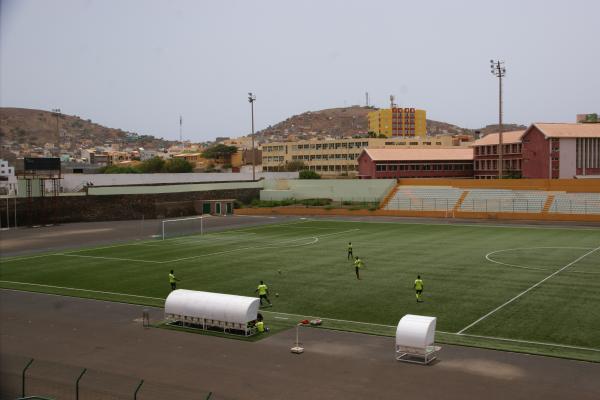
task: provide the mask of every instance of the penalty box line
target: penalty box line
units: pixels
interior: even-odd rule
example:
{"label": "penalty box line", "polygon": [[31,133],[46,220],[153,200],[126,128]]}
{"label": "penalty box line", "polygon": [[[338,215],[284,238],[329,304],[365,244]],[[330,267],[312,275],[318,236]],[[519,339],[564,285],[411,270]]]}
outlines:
{"label": "penalty box line", "polygon": [[456,333],[459,335],[463,334],[464,332],[490,316],[521,297],[532,290],[536,288],[545,282],[576,263],[595,252],[600,250],[600,246],[589,251],[568,264],[554,272],[512,298],[465,327]]}
{"label": "penalty box line", "polygon": [[[436,330],[437,333],[455,336],[470,337],[482,339],[511,342],[514,343],[531,344],[544,346],[596,352],[600,352],[600,349],[544,342],[532,341],[480,335],[460,334]],[[0,280],[0,283],[8,283],[8,284],[65,290],[112,295],[116,296],[166,301],[166,298],[121,293],[106,291],[102,291],[87,289],[65,287],[52,285],[40,284],[12,281]],[[397,326],[381,324],[320,317],[279,312],[264,310],[259,311],[266,314],[283,315],[300,319],[309,318],[313,319],[318,318],[327,321],[337,322],[379,327],[394,328]],[[70,296],[61,294],[53,293],[35,292],[53,296],[70,297]],[[23,291],[17,289],[5,288],[3,290],[8,290]],[[98,300],[100,299],[84,298],[87,300]],[[158,308],[165,308],[158,306],[151,306]],[[111,300],[101,300],[104,301],[113,301]],[[280,319],[289,319],[287,318],[277,318]]]}

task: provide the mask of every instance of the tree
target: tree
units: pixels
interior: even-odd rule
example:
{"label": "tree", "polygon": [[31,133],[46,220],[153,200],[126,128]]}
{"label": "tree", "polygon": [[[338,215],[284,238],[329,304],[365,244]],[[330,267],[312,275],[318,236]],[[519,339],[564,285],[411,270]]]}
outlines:
{"label": "tree", "polygon": [[140,171],[136,168],[132,166],[127,166],[112,165],[101,168],[99,172],[101,173],[108,174],[120,174],[135,173],[139,173]]}
{"label": "tree", "polygon": [[229,146],[222,144],[218,144],[214,146],[207,149],[202,153],[202,157],[208,159],[213,159],[224,156],[228,156],[233,154],[237,152],[238,148],[235,146]]}
{"label": "tree", "polygon": [[377,133],[373,131],[369,131],[368,133],[368,137],[371,138],[375,138],[377,137]]}
{"label": "tree", "polygon": [[299,179],[321,179],[321,176],[317,173],[315,171],[309,170],[301,170],[299,174]]}
{"label": "tree", "polygon": [[145,173],[158,173],[162,171],[165,165],[165,161],[159,157],[153,157],[141,163],[138,168],[139,168],[140,172]]}
{"label": "tree", "polygon": [[291,161],[285,165],[285,170],[287,171],[294,172],[303,170],[307,169],[303,161],[299,160],[294,160],[292,161]]}
{"label": "tree", "polygon": [[162,172],[175,173],[188,173],[193,171],[194,165],[186,159],[182,158],[174,158],[169,160],[165,163],[163,167]]}
{"label": "tree", "polygon": [[376,137],[380,138],[384,138],[383,139],[387,138],[387,136],[385,134],[381,133]]}

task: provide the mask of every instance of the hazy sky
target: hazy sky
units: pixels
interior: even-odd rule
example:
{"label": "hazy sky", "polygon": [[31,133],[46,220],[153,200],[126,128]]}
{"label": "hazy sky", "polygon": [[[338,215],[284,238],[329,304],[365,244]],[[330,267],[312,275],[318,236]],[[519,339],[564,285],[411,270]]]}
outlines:
{"label": "hazy sky", "polygon": [[250,132],[250,111],[246,93],[253,90],[257,97],[255,108],[257,130],[304,111],[364,103],[366,90],[376,106],[387,106],[389,94],[395,94],[398,104],[426,109],[429,118],[473,128],[497,122],[497,80],[489,73],[489,59],[498,57],[506,61],[505,100],[505,120],[527,124],[537,121],[574,121],[576,113],[600,112],[600,0],[511,0],[329,1],[244,0],[234,1],[64,0],[1,0],[0,55],[0,104],[5,107],[54,108],[115,128],[174,139],[178,137],[179,117],[182,113],[184,137],[197,141],[223,136],[239,136]]}

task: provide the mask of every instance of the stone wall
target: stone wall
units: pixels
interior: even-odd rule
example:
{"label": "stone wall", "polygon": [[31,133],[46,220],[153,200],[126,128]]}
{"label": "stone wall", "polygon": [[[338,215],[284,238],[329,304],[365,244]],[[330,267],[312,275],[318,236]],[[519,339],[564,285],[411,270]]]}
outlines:
{"label": "stone wall", "polygon": [[[194,202],[198,200],[213,199],[234,199],[247,203],[259,197],[259,188],[234,189],[173,193],[122,195],[38,197],[29,199],[25,198],[17,198],[17,226],[23,226],[77,222],[90,222],[97,221],[169,218],[195,215]],[[6,227],[7,213],[7,204],[5,199],[0,199],[0,223],[2,227]],[[8,216],[10,220],[10,227],[14,226],[14,203],[15,199],[11,198],[8,203]]]}

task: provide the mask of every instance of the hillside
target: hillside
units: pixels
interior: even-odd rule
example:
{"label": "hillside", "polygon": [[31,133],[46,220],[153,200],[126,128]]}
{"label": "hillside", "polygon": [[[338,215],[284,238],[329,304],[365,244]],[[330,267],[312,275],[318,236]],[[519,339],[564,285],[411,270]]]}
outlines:
{"label": "hillside", "polygon": [[[326,136],[339,137],[350,137],[356,135],[362,135],[368,133],[368,125],[367,114],[376,109],[371,107],[352,106],[352,107],[326,109],[318,111],[310,111],[288,118],[257,133],[261,141],[278,141],[290,139],[301,139],[322,138]],[[427,133],[432,135],[463,134],[473,134],[472,130],[459,127],[448,123],[431,120],[427,120]]]}
{"label": "hillside", "polygon": [[2,144],[2,157],[11,158],[8,150],[26,152],[37,147],[43,147],[47,144],[61,145],[62,149],[68,152],[74,152],[82,147],[90,147],[99,146],[109,143],[115,143],[127,146],[144,147],[154,148],[168,146],[170,142],[150,136],[138,134],[104,126],[79,117],[63,114],[58,114],[58,134],[57,130],[57,114],[41,110],[18,108],[0,108],[0,137]]}

